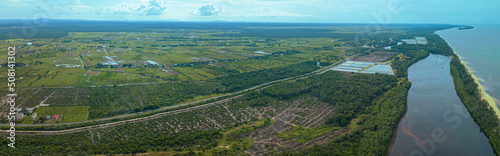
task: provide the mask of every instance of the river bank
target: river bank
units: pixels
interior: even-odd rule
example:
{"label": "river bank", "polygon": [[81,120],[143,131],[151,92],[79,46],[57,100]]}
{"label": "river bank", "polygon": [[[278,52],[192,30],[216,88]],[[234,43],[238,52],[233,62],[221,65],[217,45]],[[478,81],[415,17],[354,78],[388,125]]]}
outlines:
{"label": "river bank", "polygon": [[[498,58],[500,58],[500,40],[495,40],[500,38],[500,32],[498,28],[490,25],[484,25],[473,31],[458,31],[452,28],[434,32],[434,35],[439,37],[438,42],[443,45],[446,44],[446,47],[442,47],[434,53],[444,54],[453,57],[450,65],[455,67],[450,72],[453,76],[455,82],[456,90],[462,101],[466,106],[469,113],[473,116],[474,120],[480,126],[481,131],[485,133],[494,149],[496,156],[500,150],[500,137],[498,136],[499,128],[499,117],[497,100],[500,96],[500,90],[495,89],[500,86],[497,82],[499,81],[500,73],[497,72],[500,67],[498,63]],[[488,79],[485,81],[486,76]]]}
{"label": "river bank", "polygon": [[395,140],[388,155],[392,156],[401,155],[494,155],[493,149],[488,139],[485,134],[481,132],[480,128],[471,115],[458,95],[455,89],[454,81],[450,73],[452,57],[435,54],[428,55],[428,57],[413,64],[408,69],[408,79],[412,84],[408,92],[406,113],[399,122]]}
{"label": "river bank", "polygon": [[[482,71],[482,79],[484,75],[485,68],[478,66],[474,68],[467,66],[467,63],[447,41],[436,32],[428,37],[438,44],[435,49],[430,48],[431,56],[412,65],[408,68],[408,80],[413,83],[408,93],[407,109],[404,115],[398,123],[398,129],[394,133],[387,155],[496,155],[495,149],[500,149],[498,145],[500,140],[496,134],[498,131],[495,125],[498,121],[499,112],[496,99],[488,93],[495,91],[494,84],[483,80],[475,75],[473,69],[478,69]],[[471,61],[485,61],[472,57]],[[486,69],[491,69],[495,65],[489,65]],[[491,58],[497,58],[494,54]],[[491,76],[487,79],[491,82]],[[486,108],[492,108],[490,111]],[[489,71],[497,71],[494,69]]]}
{"label": "river bank", "polygon": [[436,31],[435,34],[441,37],[452,50],[466,70],[474,80],[478,87],[479,94],[483,100],[487,101],[489,105],[494,111],[497,118],[500,118],[500,113],[499,106],[500,102],[498,99],[500,96],[498,87],[500,87],[498,83],[498,72],[496,72],[500,66],[497,62],[497,60],[500,55],[498,55],[498,42],[500,31],[489,25],[479,25],[474,27],[474,29],[462,30],[458,30],[457,28],[453,28],[444,30]]}
{"label": "river bank", "polygon": [[[399,126],[395,126],[393,130],[394,131],[392,136],[391,137],[391,143],[386,154],[386,156],[390,156],[389,155],[393,148],[396,141]],[[406,105],[404,113],[402,115],[398,121],[396,125],[400,125],[400,124],[402,121],[404,117],[408,111],[408,105]]]}
{"label": "river bank", "polygon": [[461,63],[462,64],[463,64],[465,68],[469,73],[474,80],[474,82],[478,85],[478,89],[480,92],[481,97],[482,99],[487,101],[490,106],[495,112],[495,113],[499,119],[500,117],[500,111],[497,105],[498,104],[500,103],[499,101],[488,94],[483,86],[480,82],[478,78],[479,77],[476,77],[473,71],[467,66],[467,62],[465,62],[459,54],[454,51],[455,55],[457,55]]}

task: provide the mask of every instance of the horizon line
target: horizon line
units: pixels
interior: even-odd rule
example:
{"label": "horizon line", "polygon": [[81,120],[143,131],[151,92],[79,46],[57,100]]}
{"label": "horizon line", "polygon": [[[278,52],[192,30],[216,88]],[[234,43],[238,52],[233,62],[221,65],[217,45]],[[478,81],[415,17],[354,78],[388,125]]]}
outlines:
{"label": "horizon line", "polygon": [[[368,22],[364,23],[360,22],[296,22],[298,21],[290,22],[279,22],[257,21],[227,21],[223,20],[203,21],[188,21],[175,19],[157,20],[126,20],[128,19],[120,20],[112,20],[108,19],[102,20],[95,19],[91,20],[87,19],[52,19],[48,18],[30,19],[1,19],[0,17],[0,21],[33,21],[40,20],[65,21],[89,21],[112,22],[170,22],[175,23],[173,22],[195,23],[280,23],[287,24],[285,23],[296,24],[360,24],[379,25],[384,26],[388,25],[409,24],[416,24],[439,25],[466,25],[468,24],[464,24],[430,23],[396,23],[398,22],[392,23],[380,23],[374,22],[372,23]],[[471,24],[500,24],[500,23],[468,23]]]}

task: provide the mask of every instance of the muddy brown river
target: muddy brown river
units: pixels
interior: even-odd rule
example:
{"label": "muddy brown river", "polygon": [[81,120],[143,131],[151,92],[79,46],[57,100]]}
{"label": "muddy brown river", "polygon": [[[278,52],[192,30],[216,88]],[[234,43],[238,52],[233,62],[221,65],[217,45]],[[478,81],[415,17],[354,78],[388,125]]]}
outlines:
{"label": "muddy brown river", "polygon": [[396,139],[389,156],[427,156],[431,155],[442,156],[456,156],[465,155],[478,156],[482,155],[487,156],[491,156],[495,155],[489,141],[483,132],[481,132],[479,126],[475,123],[457,94],[450,73],[450,65],[451,58],[439,55],[430,55],[430,56],[414,64],[408,68],[408,78],[413,83],[408,93],[408,110],[398,126]]}

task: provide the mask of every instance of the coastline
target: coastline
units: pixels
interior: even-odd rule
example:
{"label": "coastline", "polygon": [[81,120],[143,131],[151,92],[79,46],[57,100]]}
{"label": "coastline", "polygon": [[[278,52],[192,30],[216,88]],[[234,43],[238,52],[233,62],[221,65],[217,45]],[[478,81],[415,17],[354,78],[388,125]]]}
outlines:
{"label": "coastline", "polygon": [[[446,41],[447,40],[437,33],[438,31],[437,31],[433,33],[439,36],[444,40],[452,50],[455,55],[459,57],[458,58],[461,63],[474,80],[474,81],[478,86],[477,90],[478,89],[480,93],[482,99],[487,101],[489,105],[493,110],[499,119],[500,119],[500,111],[497,105],[497,103],[500,103],[500,101],[499,100],[494,98],[487,93],[484,88],[480,82],[478,77],[476,77],[472,70],[467,66],[467,62],[465,62],[459,54],[453,48],[447,41]],[[458,28],[450,28],[453,29],[456,31],[461,31],[463,30],[458,30]],[[476,27],[472,28],[475,29],[475,28]]]}
{"label": "coastline", "polygon": [[[491,139],[489,135],[485,132],[485,129],[481,126],[479,126],[479,120],[476,119],[472,113],[472,112],[460,96],[459,91],[455,88],[451,90],[449,90],[450,92],[448,93],[455,93],[457,94],[457,98],[463,103],[463,107],[466,109],[466,113],[471,116],[470,117],[473,121],[473,122],[477,124],[476,127],[479,127],[479,131],[482,132],[482,136],[481,134],[476,135],[479,137],[483,137],[483,136],[488,139],[487,140],[488,145],[485,144],[487,143],[485,142],[481,142],[482,145],[485,145],[483,147],[487,148],[486,146],[487,146],[495,147],[494,143],[494,139]],[[437,54],[433,54],[435,55],[439,55],[447,58],[450,59],[450,70],[449,75],[450,73],[451,78],[453,78],[452,82],[455,84],[456,80],[454,77],[458,75],[456,74],[451,73],[452,69],[451,68],[454,64],[456,67],[459,60],[455,60],[453,61],[453,65],[451,60],[459,58],[457,55],[456,57]],[[399,133],[399,129],[395,129],[394,133],[391,139],[391,142],[390,146],[386,154],[385,153],[386,156],[390,155],[394,147],[395,150],[395,140],[392,140]],[[405,115],[398,120],[398,127],[402,125],[399,125],[406,119],[402,119],[405,117],[408,110],[408,103],[407,101],[407,106],[405,111]],[[412,137],[413,135],[410,133],[405,132],[404,128],[402,128],[401,131],[406,133],[409,136],[413,138],[412,140],[416,141],[425,142],[418,138]],[[488,104],[482,103],[480,108],[488,108]],[[475,97],[475,99],[481,99],[481,97],[478,97],[479,92],[476,92]],[[493,153],[498,156],[498,153],[497,155],[494,148],[493,149]],[[444,61],[442,65],[448,65]],[[468,74],[468,73],[461,72],[464,75]],[[447,53],[452,55],[454,54],[450,51],[449,52],[451,53]],[[468,81],[471,86],[473,83],[469,81]],[[396,155],[395,153],[401,153],[399,152],[395,152],[392,155]],[[466,70],[467,69],[461,68],[462,71]],[[445,107],[442,108],[448,109],[449,107]],[[469,79],[473,77],[469,75]],[[494,119],[493,115],[491,118]],[[491,113],[492,112],[488,110],[488,112],[490,112]],[[474,103],[473,101],[470,103]],[[438,116],[436,117],[439,117],[439,113]],[[492,115],[494,114],[489,114]]]}
{"label": "coastline", "polygon": [[[466,69],[466,74],[472,78],[474,82],[477,86],[477,90],[479,95],[468,95],[474,97],[478,100],[484,100],[489,104],[485,108],[483,105],[479,106],[472,103],[467,103],[461,98],[459,90],[456,91],[461,100],[466,106],[467,110],[472,117],[475,123],[479,124],[480,131],[484,133],[488,139],[490,144],[493,148],[494,154],[498,156],[500,147],[498,143],[499,141],[498,132],[498,128],[490,127],[485,125],[481,125],[479,119],[474,115],[478,115],[477,110],[473,115],[472,109],[478,109],[491,108],[496,116],[497,117],[496,122],[500,119],[500,112],[496,103],[498,100],[489,95],[485,90],[481,83],[479,78],[475,76],[471,68],[467,66],[467,62],[463,60],[463,59],[447,41],[440,35],[436,33],[440,31],[435,31],[434,34],[438,35],[448,46],[454,56],[455,61],[459,61],[462,66],[465,71]],[[493,116],[491,116],[491,120],[495,120]],[[460,77],[460,73],[456,73],[459,75],[454,75]],[[467,96],[468,93],[465,93],[462,95]],[[454,73],[450,73],[453,77]],[[455,62],[455,64],[457,63],[459,62]],[[439,30],[442,31],[444,30]],[[467,83],[470,84],[472,83]]]}
{"label": "coastline", "polygon": [[454,51],[456,50],[453,50],[454,54],[457,55],[460,61],[464,66],[467,71],[471,76],[474,80],[474,82],[478,85],[478,89],[480,92],[481,98],[484,100],[486,100],[497,116],[497,118],[500,118],[500,111],[497,105],[498,100],[492,97],[487,93],[482,85],[479,81],[479,79],[475,76],[473,72],[466,64],[466,63],[459,54]]}

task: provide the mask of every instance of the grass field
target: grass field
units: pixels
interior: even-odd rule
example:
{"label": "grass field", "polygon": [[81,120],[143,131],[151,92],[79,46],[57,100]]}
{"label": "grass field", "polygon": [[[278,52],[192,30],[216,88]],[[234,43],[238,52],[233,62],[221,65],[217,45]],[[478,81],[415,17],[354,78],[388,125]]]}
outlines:
{"label": "grass field", "polygon": [[[87,114],[89,107],[90,106],[70,106],[66,107],[40,107],[36,109],[37,116],[35,120],[36,121],[38,121],[40,117],[44,117],[44,118],[48,115],[62,115],[61,123],[78,122],[87,120]],[[24,123],[30,123],[34,122],[31,119],[31,115],[26,117],[25,118],[23,122]],[[50,123],[52,121],[46,121],[46,123]]]}
{"label": "grass field", "polygon": [[[55,38],[41,38],[9,40],[0,40],[3,44],[0,48],[6,49],[6,45],[19,46],[19,55],[16,61],[22,65],[17,67],[16,72],[17,82],[16,87],[20,87],[18,94],[23,96],[19,98],[27,101],[22,105],[31,108],[37,105],[55,90],[62,88],[91,88],[105,86],[135,86],[142,85],[146,88],[150,87],[155,88],[156,84],[143,84],[155,82],[211,82],[214,78],[240,74],[246,72],[251,72],[292,65],[307,61],[329,62],[334,63],[355,53],[348,49],[357,45],[347,45],[349,39],[344,39],[345,35],[335,36],[321,35],[313,37],[299,33],[309,33],[306,28],[297,30],[284,36],[275,33],[281,29],[261,31],[255,31],[259,34],[246,34],[242,32],[254,30],[238,28],[234,30],[169,29],[162,29],[137,32],[72,32],[67,36]],[[66,103],[90,106],[90,117],[99,106],[92,106],[86,102],[80,103],[82,97],[95,98],[87,96],[92,92],[86,89],[76,89],[71,92],[58,92],[48,101],[52,106],[70,106]],[[122,113],[134,109],[141,109],[146,105],[155,106],[164,101],[155,101],[153,105],[149,96],[143,95],[143,99],[133,100],[132,95],[120,95],[125,102],[113,106],[113,111]],[[85,120],[77,115],[85,113],[67,114],[56,107],[48,107],[41,110],[50,108],[57,112],[62,112],[64,116],[61,122],[68,122]],[[198,91],[192,91],[194,95],[179,96],[180,102],[188,99],[195,100],[217,95],[207,95],[200,97]],[[322,31],[327,34],[331,32],[339,33],[344,32],[348,33],[354,32],[339,25],[338,30],[334,27],[324,28],[332,31]],[[192,86],[187,85],[171,88],[175,90],[185,86],[187,91],[191,91]],[[6,76],[6,72],[0,72],[0,76]],[[8,87],[4,84],[0,84],[4,89]],[[170,97],[178,94],[169,93]],[[166,93],[171,90],[164,88]],[[84,74],[89,72],[98,74]],[[207,87],[208,90],[215,87]],[[42,89],[39,93],[35,91]]]}
{"label": "grass field", "polygon": [[38,78],[39,76],[38,75],[34,73],[30,73],[26,78],[27,78],[26,82],[23,81],[20,83],[23,87],[24,85],[28,85],[31,87],[39,87],[46,86],[44,87],[63,86],[70,86],[74,84],[85,72],[85,70],[80,68],[69,68],[67,69],[45,70],[44,73],[39,71],[38,73],[45,76]]}
{"label": "grass field", "polygon": [[[247,72],[294,64],[328,55],[339,55],[345,51],[338,49],[324,49],[326,45],[340,45],[345,43],[339,39],[329,38],[271,38],[245,36],[237,37],[223,36],[229,33],[235,33],[230,31],[206,30],[159,30],[155,33],[150,32],[134,33],[126,32],[122,33],[112,32],[71,32],[69,36],[51,39],[41,38],[26,40],[5,40],[1,42],[8,42],[10,46],[19,46],[19,55],[16,61],[26,65],[18,69],[16,75],[20,77],[19,82],[19,87],[52,87],[106,85],[151,82],[168,80],[179,81],[198,81],[226,75],[225,71],[208,67],[214,64],[227,67],[240,72]],[[82,74],[87,70],[100,71],[113,71],[117,68],[129,74],[120,74],[108,72],[104,72],[97,76],[87,77]],[[174,74],[164,72],[159,68],[164,66],[169,67],[179,72]],[[277,54],[267,58],[255,58],[289,51],[297,51],[297,53],[282,55]],[[103,56],[113,56],[115,62],[107,60]],[[148,61],[158,62],[157,66],[146,63]],[[269,54],[260,54],[255,51],[262,51]],[[175,66],[178,64],[188,64],[187,66]],[[81,69],[82,61],[86,69]],[[106,40],[102,38],[111,38],[114,40]],[[27,45],[28,41],[34,45]]]}
{"label": "grass field", "polygon": [[175,67],[171,69],[173,69],[179,72],[183,75],[189,78],[189,80],[195,80],[195,81],[207,79],[215,77],[215,76],[202,70],[196,68],[188,67]]}

